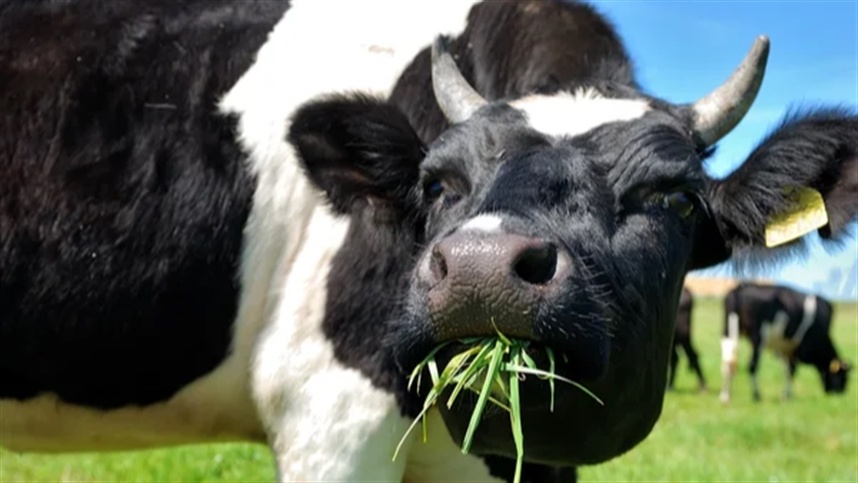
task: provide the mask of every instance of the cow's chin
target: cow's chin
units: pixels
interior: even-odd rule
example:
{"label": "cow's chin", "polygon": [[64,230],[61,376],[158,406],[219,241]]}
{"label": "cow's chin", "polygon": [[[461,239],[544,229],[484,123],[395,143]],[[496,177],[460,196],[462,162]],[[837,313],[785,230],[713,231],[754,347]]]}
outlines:
{"label": "cow's chin", "polygon": [[[596,464],[609,460],[631,449],[648,435],[660,415],[666,384],[669,337],[649,344],[630,344],[622,334],[610,334],[606,328],[610,323],[580,325],[581,321],[595,319],[576,317],[567,313],[548,313],[542,321],[556,321],[552,326],[535,324],[537,339],[528,341],[527,351],[540,369],[549,370],[546,347],[554,353],[555,374],[583,385],[601,400],[603,405],[580,388],[558,380],[554,384],[553,412],[551,386],[546,380],[530,375],[519,382],[525,461],[558,466],[574,466]],[[397,365],[408,374],[441,342],[447,342],[446,346],[434,355],[438,369],[443,370],[452,357],[466,348],[456,341],[437,341],[430,336],[428,318],[414,317],[412,312],[412,318],[399,326],[391,348],[397,356]],[[473,437],[470,453],[482,455],[497,455],[515,458],[517,454],[508,411],[489,402]],[[446,407],[451,389],[447,389],[436,402],[451,437],[461,446],[478,399],[475,392],[461,391],[450,408]],[[419,411],[432,383],[424,371],[421,387],[407,391],[407,413],[414,416]],[[578,327],[574,337],[568,337],[569,330],[559,331],[557,322],[566,328]]]}
{"label": "cow's chin", "polygon": [[[547,386],[543,381],[527,380],[524,384],[533,386],[522,392],[521,403],[525,461],[556,466],[576,466],[602,463],[626,452],[645,438],[649,433],[658,416],[658,410],[653,411],[649,405],[627,408],[630,412],[622,416],[610,408],[603,407],[576,388],[556,386],[554,411],[550,411],[550,397]],[[516,457],[516,449],[511,430],[509,415],[503,410],[494,410],[482,419],[474,435],[470,452],[474,454]],[[443,419],[452,438],[461,445],[470,421],[473,404],[472,400],[448,409],[445,404],[439,405]]]}
{"label": "cow's chin", "polygon": [[[550,384],[546,380],[530,375],[519,379],[525,461],[558,466],[574,466],[596,464],[609,460],[631,449],[648,435],[659,415],[664,391],[665,378],[653,385],[653,379],[647,375],[656,367],[625,368],[636,372],[633,378],[614,372],[609,368],[594,378],[587,377],[586,371],[581,371],[581,361],[570,358],[557,351],[555,357],[555,373],[579,383],[598,396],[602,404],[579,388],[562,381],[555,380],[552,412],[552,396]],[[488,402],[473,438],[469,453],[481,455],[496,455],[516,458],[516,449],[512,434],[510,416],[506,410]],[[451,408],[446,406],[452,390],[448,387],[436,403],[451,436],[461,447],[478,399],[477,392],[463,391],[458,394]],[[462,349],[461,345],[451,344],[436,354],[438,369],[443,370],[450,358]],[[531,341],[529,348],[538,367],[548,369],[548,364],[541,343]],[[429,389],[429,378],[424,372],[419,394],[425,396]]]}
{"label": "cow's chin", "polygon": [[[626,387],[617,387],[617,379],[626,379],[609,373],[593,381],[576,379],[600,398],[604,405],[577,387],[557,380],[554,385],[553,410],[551,389],[547,381],[531,376],[519,381],[525,461],[556,466],[576,466],[602,463],[624,453],[639,443],[648,435],[659,416],[664,394],[664,383],[651,385],[644,369],[639,375],[639,381],[627,383]],[[509,413],[489,402],[473,437],[470,453],[482,455],[497,455],[515,458],[516,452]],[[468,428],[477,399],[477,394],[459,395],[450,409],[446,403],[450,393],[449,388],[442,396],[438,405],[447,428],[454,441],[461,445]],[[568,377],[575,373],[574,368],[564,366],[569,362],[558,362],[556,373]]]}

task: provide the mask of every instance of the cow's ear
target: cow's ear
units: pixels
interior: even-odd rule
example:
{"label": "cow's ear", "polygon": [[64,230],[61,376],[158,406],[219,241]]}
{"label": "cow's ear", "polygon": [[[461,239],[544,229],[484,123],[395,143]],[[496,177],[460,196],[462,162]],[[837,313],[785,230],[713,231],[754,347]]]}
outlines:
{"label": "cow's ear", "polygon": [[296,149],[309,179],[324,192],[336,211],[347,215],[357,208],[368,207],[383,218],[405,214],[412,207],[412,190],[417,186],[419,177],[419,164],[424,154],[424,147],[402,112],[389,102],[363,95],[338,96],[310,102],[301,107],[293,117],[288,140]]}
{"label": "cow's ear", "polygon": [[708,194],[711,219],[715,226],[708,229],[710,235],[718,234],[724,241],[715,248],[711,237],[708,242],[725,258],[731,253],[736,262],[764,262],[780,255],[788,255],[796,248],[802,248],[803,235],[817,230],[823,240],[838,243],[847,225],[858,217],[858,115],[851,109],[819,109],[788,114],[782,123],[760,143],[743,164],[724,180],[712,180]]}

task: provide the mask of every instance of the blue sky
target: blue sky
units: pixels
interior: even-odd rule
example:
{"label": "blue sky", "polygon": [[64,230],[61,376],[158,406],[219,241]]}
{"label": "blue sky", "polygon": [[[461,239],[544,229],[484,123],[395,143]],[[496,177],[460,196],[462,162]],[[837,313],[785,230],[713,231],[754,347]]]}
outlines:
{"label": "blue sky", "polygon": [[[739,63],[758,34],[768,35],[771,43],[767,72],[759,95],[749,113],[733,132],[720,142],[715,157],[708,162],[707,171],[720,178],[735,169],[778,121],[790,106],[835,103],[858,107],[858,1],[619,1],[603,0],[592,2],[613,21],[625,41],[635,63],[639,81],[648,92],[673,102],[689,102],[703,96],[723,81]],[[838,250],[830,251],[823,248],[814,233],[809,256],[755,274],[835,299],[858,300],[858,235],[851,238]],[[729,266],[719,266],[697,274],[731,275]],[[858,227],[853,226],[851,232],[858,234]]]}

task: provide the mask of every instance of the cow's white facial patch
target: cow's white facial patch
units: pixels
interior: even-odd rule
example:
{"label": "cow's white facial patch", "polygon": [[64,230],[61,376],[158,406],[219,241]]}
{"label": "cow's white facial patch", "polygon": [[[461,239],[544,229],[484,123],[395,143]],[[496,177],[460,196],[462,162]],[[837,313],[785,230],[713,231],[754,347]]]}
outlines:
{"label": "cow's white facial patch", "polygon": [[562,93],[551,95],[533,95],[511,102],[511,106],[522,111],[533,129],[546,135],[554,137],[576,136],[588,132],[601,125],[613,122],[628,121],[640,118],[652,108],[646,100],[611,99],[602,97],[596,91],[589,89],[574,94]]}
{"label": "cow's white facial patch", "polygon": [[472,218],[461,227],[461,231],[473,231],[489,233],[496,233],[500,231],[503,220],[500,216],[489,214],[485,214]]}

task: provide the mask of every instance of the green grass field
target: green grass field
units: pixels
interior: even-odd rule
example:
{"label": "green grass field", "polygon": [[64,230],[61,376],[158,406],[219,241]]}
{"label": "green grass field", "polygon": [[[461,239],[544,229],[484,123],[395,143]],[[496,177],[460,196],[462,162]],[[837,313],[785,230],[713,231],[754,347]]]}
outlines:
{"label": "green grass field", "polygon": [[[780,399],[784,373],[779,362],[768,353],[762,356],[760,385],[764,401],[752,403],[746,366],[750,351],[746,342],[740,346],[740,372],[734,381],[732,404],[725,408],[718,402],[717,390],[720,385],[720,333],[722,310],[720,301],[697,299],[694,315],[694,337],[710,387],[710,393],[696,393],[696,381],[682,359],[677,380],[677,391],[667,395],[663,415],[650,437],[631,452],[604,465],[581,468],[580,481],[755,481],[841,481],[858,482],[858,381],[853,370],[846,395],[825,397],[818,376],[812,368],[800,367],[796,377],[793,400],[785,402]],[[128,453],[46,456],[0,452],[0,482],[59,482],[106,481],[116,482],[213,481],[274,481],[273,463],[264,446],[233,444]],[[834,326],[834,337],[841,356],[854,363],[858,361],[858,304],[837,304]]]}

